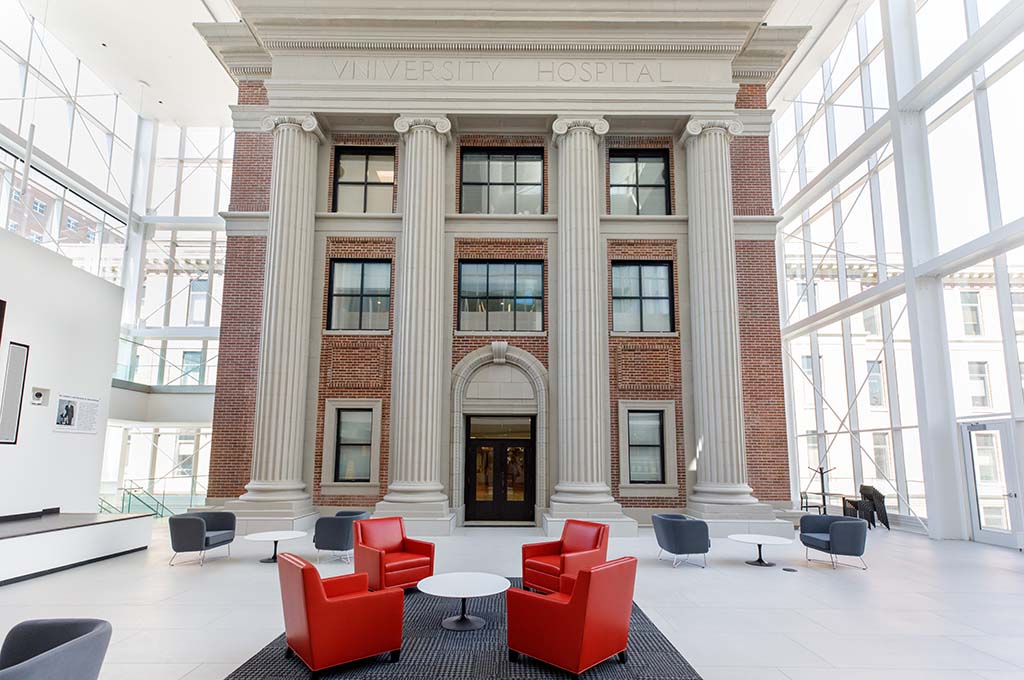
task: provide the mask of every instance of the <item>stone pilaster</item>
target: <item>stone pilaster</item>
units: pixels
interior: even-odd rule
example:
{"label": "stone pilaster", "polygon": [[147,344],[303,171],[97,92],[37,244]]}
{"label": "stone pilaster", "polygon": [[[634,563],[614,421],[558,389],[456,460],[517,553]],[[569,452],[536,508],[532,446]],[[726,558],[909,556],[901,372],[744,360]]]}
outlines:
{"label": "stone pilaster", "polygon": [[445,151],[452,125],[446,117],[403,117],[396,119],[395,126],[403,140],[401,191],[402,226],[396,272],[395,321],[393,340],[390,480],[388,492],[376,508],[377,515],[394,515],[423,520],[419,530],[437,534],[452,517],[443,489],[440,466],[443,436],[447,428],[444,418],[444,384],[447,307],[451,292],[445,288],[444,232],[445,222]]}
{"label": "stone pilaster", "polygon": [[239,501],[227,504],[238,513],[244,531],[305,525],[314,512],[302,475],[306,410],[306,382],[309,354],[309,302],[312,296],[314,220],[318,145],[324,138],[313,115],[266,116],[261,128],[274,136],[262,323],[257,384],[253,459],[251,479]]}
{"label": "stone pilaster", "polygon": [[688,247],[689,257],[697,478],[693,493],[688,500],[688,511],[705,517],[774,518],[769,506],[757,502],[747,481],[741,376],[733,214],[729,144],[732,137],[742,132],[742,125],[736,120],[689,120],[685,132],[688,203]]}
{"label": "stone pilaster", "polygon": [[558,482],[550,501],[550,516],[545,518],[545,525],[552,530],[551,521],[571,517],[587,517],[621,523],[617,533],[636,533],[636,523],[625,517],[612,496],[605,478],[610,456],[603,405],[607,398],[602,381],[607,326],[605,265],[600,234],[600,218],[604,211],[604,183],[601,168],[600,137],[608,131],[610,125],[602,118],[558,118],[552,127],[558,147],[558,218],[557,295],[553,323],[557,337],[557,410]]}

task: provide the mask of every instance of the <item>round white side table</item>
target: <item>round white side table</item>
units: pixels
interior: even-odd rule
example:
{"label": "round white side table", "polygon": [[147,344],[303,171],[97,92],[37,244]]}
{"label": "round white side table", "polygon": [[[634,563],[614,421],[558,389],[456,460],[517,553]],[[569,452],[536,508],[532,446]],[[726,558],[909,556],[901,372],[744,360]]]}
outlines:
{"label": "round white side table", "polygon": [[762,557],[762,545],[788,545],[793,543],[794,540],[771,535],[749,534],[733,534],[728,536],[730,540],[741,543],[757,545],[758,553],[757,559],[746,561],[746,564],[761,567],[770,567],[775,566],[775,563],[764,561]]}
{"label": "round white side table", "polygon": [[282,531],[271,531],[248,534],[243,537],[247,540],[257,542],[273,542],[273,553],[271,557],[259,560],[262,563],[277,563],[278,542],[283,541],[301,538],[306,536],[307,532],[295,530],[284,530]]}
{"label": "round white side table", "polygon": [[485,619],[466,613],[467,599],[489,596],[505,592],[511,585],[508,579],[501,576],[478,572],[454,572],[427,577],[419,582],[417,586],[420,591],[431,596],[450,598],[459,598],[461,602],[461,610],[459,615],[446,618],[440,624],[446,629],[456,631],[476,630],[485,626]]}

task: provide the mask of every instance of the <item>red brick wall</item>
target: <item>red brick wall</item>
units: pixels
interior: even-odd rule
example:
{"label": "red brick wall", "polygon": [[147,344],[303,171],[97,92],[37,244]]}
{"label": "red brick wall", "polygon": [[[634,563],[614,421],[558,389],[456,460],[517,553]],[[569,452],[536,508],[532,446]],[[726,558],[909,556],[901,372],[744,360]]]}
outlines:
{"label": "red brick wall", "polygon": [[[392,211],[396,211],[399,181],[399,139],[397,133],[346,133],[332,135],[335,148],[339,146],[368,147],[380,147],[394,151],[394,182],[392,206]],[[328,194],[326,210],[334,210],[333,198],[335,187],[335,151],[331,152],[328,171]]]}
{"label": "red brick wall", "polygon": [[740,84],[736,99],[735,108],[740,109],[767,109],[766,94],[766,85],[760,84]]}
{"label": "red brick wall", "polygon": [[544,287],[543,314],[545,331],[550,327],[549,308],[549,269],[547,240],[541,239],[525,239],[465,238],[455,240],[453,299],[453,321],[452,366],[456,365],[469,353],[494,341],[503,340],[511,345],[529,352],[548,368],[549,340],[548,335],[510,335],[497,332],[492,335],[458,335],[458,302],[459,272],[458,263],[460,259],[533,260],[544,260]]}
{"label": "red brick wall", "polygon": [[455,204],[455,213],[461,212],[461,171],[462,167],[461,156],[463,147],[472,147],[533,148],[539,148],[543,150],[543,183],[542,212],[546,215],[548,211],[549,159],[549,153],[543,136],[507,135],[490,135],[468,134],[459,136],[455,141],[456,145],[455,184],[456,189]]}
{"label": "red brick wall", "polygon": [[263,236],[228,236],[227,244],[221,315],[218,370],[213,419],[208,496],[212,498],[236,497],[244,493],[244,487],[250,480],[261,321],[266,242]]}
{"label": "red brick wall", "polygon": [[669,187],[669,214],[676,214],[676,195],[674,183],[675,177],[675,160],[673,139],[669,136],[641,136],[611,135],[606,137],[605,172],[606,185],[605,189],[606,207],[606,214],[611,214],[610,185],[610,149],[662,149],[668,151]]}
{"label": "red brick wall", "polygon": [[[388,482],[390,431],[392,339],[391,335],[324,335],[321,343],[313,481],[311,492],[315,504],[319,505],[364,507],[376,503],[386,493]],[[325,408],[325,400],[334,398],[378,399],[382,400],[379,487],[379,493],[373,496],[337,495],[326,495],[321,490]],[[320,329],[326,329],[330,295],[328,284],[331,258],[384,258],[392,260],[392,292],[395,286],[395,240],[391,238],[358,238],[328,237],[325,260],[323,264],[325,289]],[[393,328],[394,320],[393,294],[389,327]]]}
{"label": "red brick wall", "polygon": [[779,316],[776,278],[774,241],[766,240],[745,240],[736,242],[737,281],[739,308],[740,344],[748,476],[756,497],[762,501],[785,500],[790,499],[789,470]]}
{"label": "red brick wall", "polygon": [[[613,496],[624,506],[644,508],[673,506],[685,504],[686,478],[682,385],[681,347],[679,337],[642,337],[609,335],[609,376],[611,412],[611,483]],[[676,442],[666,442],[666,456],[674,451],[677,462],[678,498],[654,497],[618,496],[621,473],[619,463],[619,400],[675,400]],[[607,269],[608,287],[608,326],[612,328],[611,281],[611,262],[645,260],[671,262],[673,278],[673,306],[678,330],[679,303],[677,245],[675,240],[638,240],[609,240]]]}
{"label": "red brick wall", "polygon": [[[243,212],[260,212],[269,210],[269,203],[273,146],[273,135],[268,132],[236,132],[234,148],[231,191],[229,210]],[[239,105],[268,105],[267,93],[262,81],[239,81],[238,100]]]}
{"label": "red brick wall", "polygon": [[[771,184],[771,171],[769,147],[769,140],[767,136],[740,136],[732,140],[730,150],[732,170],[732,190],[735,214],[747,216],[770,215],[774,214]],[[756,84],[741,84],[736,98],[735,109],[766,109],[766,86]]]}

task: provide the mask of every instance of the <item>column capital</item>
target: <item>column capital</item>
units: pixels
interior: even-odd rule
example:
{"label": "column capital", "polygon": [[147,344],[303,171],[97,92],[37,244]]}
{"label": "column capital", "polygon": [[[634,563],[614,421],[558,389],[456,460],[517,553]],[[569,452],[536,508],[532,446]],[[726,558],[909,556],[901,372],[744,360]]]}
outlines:
{"label": "column capital", "polygon": [[400,135],[405,136],[411,129],[419,127],[425,127],[433,129],[436,133],[444,137],[447,142],[450,138],[450,133],[452,126],[450,120],[444,116],[431,116],[427,115],[419,116],[411,116],[401,115],[394,121],[394,128]]}
{"label": "column capital", "polygon": [[570,130],[579,129],[587,130],[598,136],[602,136],[608,132],[610,127],[608,122],[601,116],[588,117],[580,116],[558,117],[552,125],[552,130],[557,139],[567,134]]}
{"label": "column capital", "polygon": [[304,131],[315,135],[321,143],[326,143],[326,137],[320,124],[315,115],[311,114],[300,114],[273,114],[263,117],[260,123],[261,130],[265,132],[276,132],[283,126],[295,126],[300,128]]}
{"label": "column capital", "polygon": [[680,139],[680,143],[684,143],[691,139],[701,136],[704,132],[721,132],[726,134],[730,139],[743,133],[743,124],[739,120],[731,119],[701,119],[691,118],[686,125],[683,134]]}

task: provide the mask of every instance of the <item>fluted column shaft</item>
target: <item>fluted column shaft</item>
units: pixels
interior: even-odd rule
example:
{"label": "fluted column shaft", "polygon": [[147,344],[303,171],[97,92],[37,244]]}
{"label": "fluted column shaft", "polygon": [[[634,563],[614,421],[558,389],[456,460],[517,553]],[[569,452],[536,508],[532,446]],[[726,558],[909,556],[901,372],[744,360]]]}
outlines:
{"label": "fluted column shaft", "polygon": [[445,291],[444,230],[445,216],[444,171],[445,151],[451,125],[445,117],[400,117],[394,124],[404,141],[400,187],[402,194],[402,230],[398,259],[392,377],[391,481],[384,501],[394,503],[448,503],[439,476],[444,425],[443,418],[443,358],[445,353],[447,306],[451,291]]}
{"label": "fluted column shaft", "polygon": [[551,499],[553,503],[594,504],[615,502],[605,481],[604,466],[609,459],[604,433],[603,391],[601,382],[605,305],[603,292],[606,281],[600,234],[600,217],[603,212],[603,183],[600,171],[600,137],[610,129],[605,119],[557,119],[552,127],[559,145],[558,170],[558,218],[557,297],[554,323],[557,330],[558,483]]}
{"label": "fluted column shaft", "polygon": [[697,469],[697,480],[690,503],[743,504],[757,503],[747,482],[736,279],[733,210],[731,191],[730,139],[743,130],[737,121],[692,120],[687,124],[685,141],[688,196],[688,234]]}
{"label": "fluted column shaft", "polygon": [[307,372],[309,353],[309,304],[312,294],[314,219],[318,145],[320,140],[316,119],[311,116],[271,116],[263,120],[262,127],[274,136],[261,335],[256,400],[252,478],[242,499],[258,501],[291,501],[309,499],[302,476]]}

